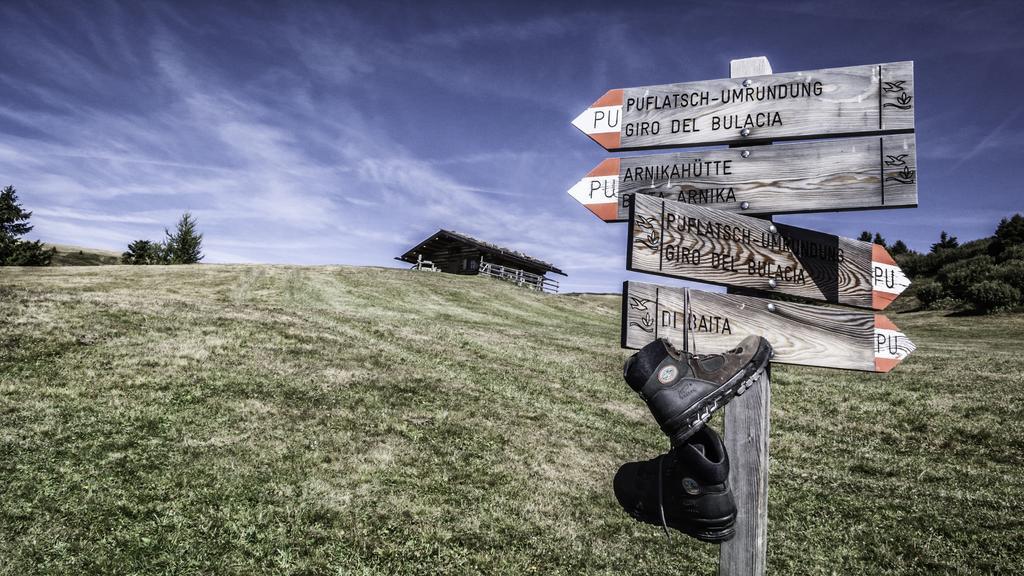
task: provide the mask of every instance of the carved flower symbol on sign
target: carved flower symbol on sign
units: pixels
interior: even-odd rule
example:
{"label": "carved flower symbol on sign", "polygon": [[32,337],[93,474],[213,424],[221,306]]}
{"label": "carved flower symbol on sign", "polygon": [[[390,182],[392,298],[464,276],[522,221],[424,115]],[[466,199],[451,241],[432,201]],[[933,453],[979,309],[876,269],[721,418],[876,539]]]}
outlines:
{"label": "carved flower symbol on sign", "polygon": [[636,239],[636,242],[641,244],[652,250],[659,250],[659,240],[660,236],[655,226],[656,218],[638,218],[636,221],[640,228],[646,229],[650,230],[645,237],[639,235]]}
{"label": "carved flower symbol on sign", "polygon": [[647,305],[653,301],[647,299],[633,296],[630,296],[630,308],[637,310],[641,310],[645,312],[644,316],[640,320],[639,322],[633,321],[628,324],[631,326],[635,326],[648,333],[653,333],[654,329],[654,320],[649,313]]}
{"label": "carved flower symbol on sign", "polygon": [[896,108],[902,110],[908,110],[912,107],[911,102],[913,97],[908,94],[902,91],[896,99],[896,103],[888,102],[883,105],[885,107],[891,107]]}
{"label": "carved flower symbol on sign", "polygon": [[651,316],[649,312],[645,312],[644,316],[640,320],[639,322],[635,321],[630,322],[629,325],[637,327],[644,331],[649,333],[653,333],[654,329],[654,320]]}
{"label": "carved flower symbol on sign", "polygon": [[894,175],[886,177],[886,181],[894,181],[903,184],[911,184],[915,182],[916,170],[911,170],[909,166],[905,166],[902,170]]}

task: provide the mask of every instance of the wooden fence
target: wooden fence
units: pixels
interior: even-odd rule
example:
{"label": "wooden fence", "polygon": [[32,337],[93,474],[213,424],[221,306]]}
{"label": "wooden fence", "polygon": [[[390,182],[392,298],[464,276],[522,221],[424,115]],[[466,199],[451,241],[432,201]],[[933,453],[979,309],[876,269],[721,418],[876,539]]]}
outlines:
{"label": "wooden fence", "polygon": [[546,292],[557,293],[559,288],[558,282],[545,276],[527,272],[522,270],[481,261],[479,269],[479,274],[493,277],[512,282],[519,286],[526,287],[535,290],[539,290]]}

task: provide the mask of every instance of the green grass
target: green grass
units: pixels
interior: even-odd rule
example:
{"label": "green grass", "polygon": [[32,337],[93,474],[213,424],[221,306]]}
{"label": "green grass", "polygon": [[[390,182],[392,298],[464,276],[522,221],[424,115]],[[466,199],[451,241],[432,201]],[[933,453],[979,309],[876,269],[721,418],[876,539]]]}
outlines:
{"label": "green grass", "polygon": [[[656,528],[636,523],[617,507],[610,480],[619,464],[663,451],[666,443],[642,404],[621,381],[617,296],[538,295],[491,279],[373,268],[205,266],[0,269],[0,574],[714,574],[718,548],[676,535],[668,542]],[[918,312],[894,317],[920,348],[890,376],[779,366],[773,372],[769,569],[776,574],[1018,574],[1024,564],[1024,355],[1024,316],[963,318]]]}
{"label": "green grass", "polygon": [[54,244],[43,244],[46,249],[57,249],[51,261],[51,266],[82,266],[115,265],[120,263],[120,254],[112,251],[68,245]]}

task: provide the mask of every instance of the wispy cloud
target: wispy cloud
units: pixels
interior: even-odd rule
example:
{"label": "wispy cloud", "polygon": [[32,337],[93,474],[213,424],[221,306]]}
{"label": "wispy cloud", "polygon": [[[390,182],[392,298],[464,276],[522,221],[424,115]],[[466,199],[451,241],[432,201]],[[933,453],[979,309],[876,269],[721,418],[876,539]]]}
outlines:
{"label": "wispy cloud", "polygon": [[[210,261],[391,264],[393,257],[438,228],[454,228],[553,262],[571,275],[565,286],[615,289],[623,276],[625,227],[600,223],[566,196],[565,189],[606,155],[570,128],[570,118],[607,88],[723,76],[733,53],[767,46],[783,71],[809,59],[805,43],[789,47],[786,26],[807,16],[845,25],[859,38],[856,51],[848,42],[826,40],[811,63],[822,68],[876,57],[867,47],[883,45],[900,23],[859,8],[822,7],[815,3],[781,5],[701,3],[639,10],[611,3],[571,11],[555,6],[448,7],[445,18],[437,18],[438,6],[279,5],[242,6],[107,2],[51,5],[5,3],[0,6],[0,83],[5,87],[0,106],[0,185],[13,183],[34,215],[35,235],[49,241],[120,250],[134,238],[159,239],[185,209],[198,216]],[[985,102],[943,104],[922,65],[919,148],[923,183],[944,168],[952,175],[989,158],[995,167],[1020,150],[1013,137],[1020,122],[1020,105],[985,116],[1004,102],[999,92],[985,91]],[[1002,27],[989,7],[943,4],[921,16],[934,24],[943,10],[960,18],[942,26],[959,31],[957,48],[977,59],[1017,50],[1019,10],[1006,4]],[[939,218],[924,210],[891,217],[927,239]],[[945,176],[921,191],[922,199],[958,197],[964,182]],[[814,219],[814,225],[831,232],[857,225],[850,216]],[[932,54],[942,52],[937,42],[922,35],[904,41]],[[979,207],[978,215],[998,212],[998,192],[988,192],[993,204]],[[876,213],[862,221],[890,225]],[[705,23],[679,29],[680,21]],[[717,23],[742,26],[742,34]]]}

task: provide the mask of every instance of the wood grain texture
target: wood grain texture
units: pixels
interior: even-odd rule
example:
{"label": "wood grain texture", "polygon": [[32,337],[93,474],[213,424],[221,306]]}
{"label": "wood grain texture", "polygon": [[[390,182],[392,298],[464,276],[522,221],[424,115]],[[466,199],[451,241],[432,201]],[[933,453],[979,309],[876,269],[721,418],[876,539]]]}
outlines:
{"label": "wood grain texture", "polygon": [[[733,539],[720,545],[719,576],[763,576],[766,570],[768,531],[768,505],[770,406],[770,365],[761,378],[744,396],[736,399],[725,408],[725,443],[727,451],[733,455],[731,465],[733,470],[730,481],[738,507],[737,512],[736,534]],[[731,61],[731,76],[735,78],[744,76],[770,74],[772,70],[766,56]]]}
{"label": "wood grain texture", "polygon": [[861,307],[887,306],[892,300],[878,301],[874,298],[873,244],[694,205],[643,195],[634,196],[627,254],[627,269],[718,284],[786,294]]}
{"label": "wood grain texture", "polygon": [[[582,114],[574,123],[586,133],[618,127],[617,138],[593,138],[610,151],[801,138],[875,134],[914,130],[914,101],[913,62],[892,63],[743,77],[621,89],[621,108],[602,106],[603,127],[590,129]],[[603,97],[599,102],[606,105],[610,98]],[[745,128],[750,131],[745,137],[741,131]]]}
{"label": "wood grain texture", "polygon": [[768,481],[770,414],[771,394],[769,370],[742,396],[732,401],[725,409],[725,446],[730,459],[730,485],[737,505],[736,535],[720,547],[719,576],[754,575],[765,574],[768,533]]}
{"label": "wood grain texture", "polygon": [[766,338],[774,347],[773,362],[866,371],[888,371],[914,350],[914,344],[882,315],[837,308],[768,300],[754,297],[710,292],[629,281],[623,287],[622,347],[637,350],[657,338],[666,338],[675,345],[695,353],[717,353],[733,348],[745,337],[752,334]]}
{"label": "wood grain texture", "polygon": [[[766,146],[754,146],[691,152],[625,157],[601,163],[617,165],[616,173],[606,175],[597,167],[569,190],[570,195],[607,221],[628,221],[633,194],[642,194],[744,214],[774,214],[886,208],[913,207],[917,205],[917,169],[915,136],[909,134]],[[607,204],[615,208],[611,211],[600,207]]]}

